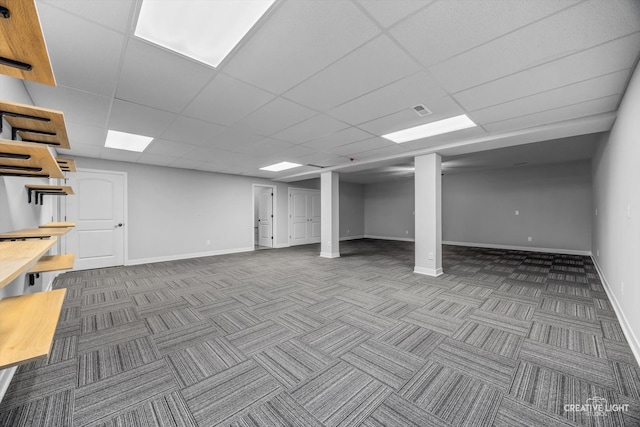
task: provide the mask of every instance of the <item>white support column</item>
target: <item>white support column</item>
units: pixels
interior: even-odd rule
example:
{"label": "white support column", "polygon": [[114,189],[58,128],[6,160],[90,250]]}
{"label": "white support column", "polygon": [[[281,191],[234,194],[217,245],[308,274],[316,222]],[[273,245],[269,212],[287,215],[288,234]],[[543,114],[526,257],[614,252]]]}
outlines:
{"label": "white support column", "polygon": [[415,263],[414,272],[434,277],[443,274],[442,265],[442,252],[441,175],[441,156],[436,153],[415,157]]}
{"label": "white support column", "polygon": [[339,249],[339,175],[335,172],[325,172],[321,174],[321,251],[320,256],[326,258],[335,258],[340,256]]}

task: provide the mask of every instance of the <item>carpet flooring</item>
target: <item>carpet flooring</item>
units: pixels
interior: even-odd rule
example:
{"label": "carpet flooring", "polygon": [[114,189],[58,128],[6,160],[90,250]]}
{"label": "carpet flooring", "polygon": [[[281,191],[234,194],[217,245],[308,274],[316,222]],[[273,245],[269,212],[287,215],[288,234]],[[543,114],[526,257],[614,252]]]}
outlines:
{"label": "carpet flooring", "polygon": [[0,407],[0,426],[365,426],[640,426],[640,371],[589,257],[451,246],[444,246],[444,275],[434,278],[413,274],[413,243],[363,239],[341,243],[340,259],[319,259],[316,245],[143,265],[64,273],[56,279],[54,288],[68,288],[50,357],[19,366]]}

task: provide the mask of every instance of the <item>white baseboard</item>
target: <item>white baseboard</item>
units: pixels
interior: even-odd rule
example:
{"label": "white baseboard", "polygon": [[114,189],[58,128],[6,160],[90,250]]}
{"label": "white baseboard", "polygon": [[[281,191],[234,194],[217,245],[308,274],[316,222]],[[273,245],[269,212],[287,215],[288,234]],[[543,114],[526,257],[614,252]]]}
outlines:
{"label": "white baseboard", "polygon": [[340,257],[340,253],[338,252],[321,252],[320,255],[320,257],[327,258],[336,258]]}
{"label": "white baseboard", "polygon": [[541,252],[563,254],[574,255],[591,256],[591,251],[576,250],[568,249],[546,248],[539,247],[517,246],[496,244],[464,242],[444,241],[441,244],[448,245],[476,247],[496,249],[517,250],[522,251]]}
{"label": "white baseboard", "polygon": [[344,236],[339,238],[339,241],[356,240],[365,238],[365,236],[363,235],[357,235],[353,236]]}
{"label": "white baseboard", "polygon": [[290,244],[288,243],[276,243],[274,246],[274,248],[286,248],[290,247]]}
{"label": "white baseboard", "polygon": [[414,273],[435,277],[439,276],[443,274],[443,272],[442,268],[434,269],[422,267],[419,267],[415,266],[414,269]]}
{"label": "white baseboard", "polygon": [[13,366],[13,367],[5,369],[0,371],[0,401],[1,403],[17,368],[17,366]]}
{"label": "white baseboard", "polygon": [[640,365],[640,341],[636,336],[615,295],[604,274],[595,257],[591,256],[591,258],[601,279],[603,286],[608,297],[611,302],[619,321],[624,334],[637,361]]}
{"label": "white baseboard", "polygon": [[413,242],[416,240],[413,238],[408,238],[396,237],[384,236],[368,235],[364,235],[363,238],[376,239],[386,240],[401,241]]}
{"label": "white baseboard", "polygon": [[254,251],[254,246],[251,247],[239,248],[215,251],[203,252],[187,254],[173,255],[167,256],[128,260],[125,265],[136,265],[152,263],[181,260],[193,258],[197,258],[230,254]]}

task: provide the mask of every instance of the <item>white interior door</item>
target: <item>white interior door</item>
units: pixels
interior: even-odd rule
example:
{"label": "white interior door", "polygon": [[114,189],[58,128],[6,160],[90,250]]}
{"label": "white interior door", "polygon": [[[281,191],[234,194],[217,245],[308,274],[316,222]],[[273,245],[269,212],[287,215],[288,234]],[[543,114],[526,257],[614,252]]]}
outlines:
{"label": "white interior door", "polygon": [[66,209],[67,221],[77,222],[76,227],[69,233],[67,242],[69,251],[76,254],[75,269],[80,270],[124,265],[125,176],[123,173],[100,171],[78,171],[70,176],[69,182],[75,192],[75,196],[66,197]]}
{"label": "white interior door", "polygon": [[320,242],[321,237],[320,232],[321,214],[320,203],[321,198],[319,191],[315,190],[291,189],[290,194],[290,245],[300,245]]}
{"label": "white interior door", "polygon": [[260,246],[273,247],[273,190],[270,188],[260,188],[258,214],[258,243]]}

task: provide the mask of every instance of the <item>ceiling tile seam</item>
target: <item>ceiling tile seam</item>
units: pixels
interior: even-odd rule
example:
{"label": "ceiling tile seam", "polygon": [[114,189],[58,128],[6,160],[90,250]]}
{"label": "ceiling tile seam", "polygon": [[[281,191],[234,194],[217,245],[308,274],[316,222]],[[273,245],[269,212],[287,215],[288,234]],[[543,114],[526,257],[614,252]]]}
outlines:
{"label": "ceiling tile seam", "polygon": [[[332,149],[343,147],[347,145],[364,141],[370,139],[375,138],[380,136],[378,135],[372,134],[371,132],[360,129],[354,126],[348,126],[350,127],[346,128],[334,133],[338,133],[352,128],[357,129],[369,135],[370,136],[354,141],[352,141],[332,147]],[[318,140],[310,140],[303,144],[298,144],[301,145],[310,144]]]}
{"label": "ceiling tile seam", "polygon": [[[557,90],[571,87],[572,86],[588,82],[588,81],[597,79],[624,71],[629,72],[629,76],[628,81],[631,75],[630,71],[633,69],[628,68],[624,68],[619,70],[613,71],[596,76],[577,81],[567,84],[555,87],[529,95],[524,96],[493,104],[474,109],[475,110],[466,110],[471,114],[476,113],[483,110],[516,101],[525,100],[534,97],[538,95],[543,94]],[[626,89],[620,92],[624,93]],[[455,100],[455,95],[453,97]]]}
{"label": "ceiling tile seam", "polygon": [[[180,114],[169,111],[162,109],[153,107],[143,104],[136,102],[118,98],[114,96],[113,101],[117,101],[138,106],[143,107],[147,109],[153,110],[169,114],[172,116],[175,116],[173,120],[171,120],[165,124],[166,127],[159,132],[157,137],[153,138],[160,138],[163,133],[173,125],[173,124],[180,116]],[[110,105],[109,114],[109,119],[111,114],[111,107]],[[108,124],[104,127],[108,129]]]}
{"label": "ceiling tile seam", "polygon": [[429,65],[429,69],[443,63],[474,50],[517,32],[523,29],[536,24],[556,15],[564,12],[570,9],[578,6],[583,3],[585,3],[589,0],[583,0],[576,3],[541,17],[537,19],[519,27],[515,28],[495,37],[472,47],[466,49],[442,60],[437,63]]}
{"label": "ceiling tile seam", "polygon": [[131,17],[131,15],[128,19],[126,30],[119,31],[111,27],[105,25],[99,21],[95,21],[67,9],[59,7],[54,1],[42,3],[48,6],[53,8],[62,13],[73,16],[83,21],[92,25],[96,25],[111,32],[126,36],[128,35]]}
{"label": "ceiling tile seam", "polygon": [[[603,96],[574,103],[552,108],[518,116],[508,118],[504,120],[500,120],[493,122],[485,123],[485,125],[489,125],[521,118],[552,111],[574,106],[604,99],[616,97],[620,97],[624,94],[619,92],[619,93],[612,94]],[[592,115],[579,116],[582,117],[588,117],[593,116]],[[567,119],[561,119],[561,121],[565,121]],[[610,110],[609,113],[616,110]],[[556,122],[548,122],[551,124]],[[602,114],[601,112],[596,114]],[[529,128],[523,128],[524,130]],[[575,117],[571,119],[578,118]]]}
{"label": "ceiling tile seam", "polygon": [[435,0],[424,5],[419,8],[413,12],[404,17],[400,19],[394,24],[390,25],[388,29],[383,26],[360,2],[356,0],[352,3],[371,21],[383,32],[385,32],[390,29],[398,25],[411,18],[413,15],[423,11],[425,9],[430,7],[434,4],[440,0]]}
{"label": "ceiling tile seam", "polygon": [[639,30],[603,42],[575,52],[575,51],[565,55],[553,58],[548,61],[537,64],[526,68],[520,69],[511,73],[486,81],[482,83],[458,90],[450,93],[453,96],[472,89],[483,86],[520,73],[542,67],[575,55],[583,54],[589,51],[625,38],[640,33],[640,30]]}
{"label": "ceiling tile seam", "polygon": [[334,65],[338,62],[349,56],[361,48],[370,43],[376,39],[383,36],[385,33],[380,32],[362,43],[343,55],[333,61],[321,69],[318,70],[286,90],[284,90],[280,96],[288,100],[294,101],[286,97],[286,94],[292,91],[296,88]]}

